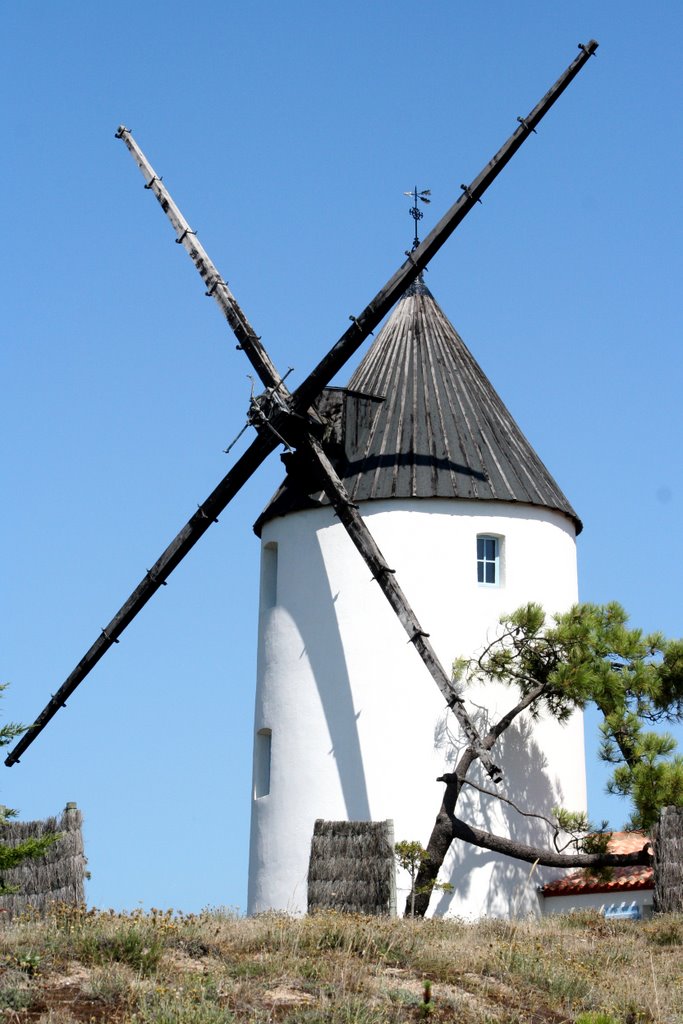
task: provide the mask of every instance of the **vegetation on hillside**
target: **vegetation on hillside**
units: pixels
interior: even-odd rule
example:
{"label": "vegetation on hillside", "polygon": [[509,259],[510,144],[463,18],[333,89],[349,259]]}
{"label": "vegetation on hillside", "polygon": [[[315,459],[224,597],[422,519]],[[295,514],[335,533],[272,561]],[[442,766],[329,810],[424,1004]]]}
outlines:
{"label": "vegetation on hillside", "polygon": [[192,916],[161,912],[122,914],[59,906],[43,921],[29,916],[0,926],[0,1020],[68,1023],[98,1021],[150,1024],[218,1024],[224,1022],[303,1024],[395,1024],[426,1019],[473,1024],[680,1024],[683,1020],[683,917],[666,916],[647,922],[608,922],[594,912],[527,922],[386,919],[324,913],[298,919],[273,914],[245,920],[219,911]]}

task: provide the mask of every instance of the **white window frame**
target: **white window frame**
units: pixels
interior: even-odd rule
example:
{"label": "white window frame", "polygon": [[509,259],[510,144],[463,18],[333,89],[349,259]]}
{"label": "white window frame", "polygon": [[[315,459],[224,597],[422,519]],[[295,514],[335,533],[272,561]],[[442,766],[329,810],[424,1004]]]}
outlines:
{"label": "white window frame", "polygon": [[[482,587],[500,587],[502,580],[502,560],[501,556],[502,552],[503,538],[497,535],[489,534],[478,534],[476,539],[477,543],[476,552],[477,578],[478,585]],[[483,557],[480,554],[480,541],[485,542],[489,541],[494,543],[494,555],[493,559],[487,556],[485,551]],[[487,573],[486,569],[493,564],[494,567],[494,580],[486,580]]]}

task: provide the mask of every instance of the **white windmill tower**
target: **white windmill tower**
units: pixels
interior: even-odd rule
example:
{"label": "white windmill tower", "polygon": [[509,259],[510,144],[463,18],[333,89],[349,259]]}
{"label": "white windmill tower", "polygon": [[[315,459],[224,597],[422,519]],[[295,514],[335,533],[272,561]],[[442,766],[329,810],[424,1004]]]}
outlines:
{"label": "white windmill tower", "polygon": [[[421,838],[430,829],[433,777],[448,753],[447,721],[457,721],[457,742],[466,742],[494,782],[500,774],[443,666],[480,643],[501,612],[534,598],[553,610],[568,606],[577,597],[574,540],[579,523],[573,510],[539,461],[425,287],[421,273],[598,48],[592,39],[531,111],[435,226],[298,386],[291,392],[229,287],[127,127],[120,126],[116,135],[126,146],[206,286],[205,294],[217,304],[265,389],[250,401],[247,421],[257,435],[164,550],[4,760],[9,767],[21,757],[267,457],[283,442],[289,449],[287,482],[257,523],[263,546],[250,893],[250,909],[304,909],[307,849],[314,817],[369,820],[393,817],[400,837]],[[539,808],[548,804],[549,794],[579,809],[584,795],[580,721],[561,734],[549,727],[538,733],[540,770],[530,771],[529,745],[520,744],[518,771],[510,776],[529,793],[543,776],[545,792],[532,794]],[[482,894],[496,865],[477,863],[476,869],[463,874],[452,910],[487,910]],[[346,389],[325,388],[398,301],[395,312]],[[434,638],[431,643],[381,548],[397,566]],[[417,651],[441,695],[432,693],[413,651]],[[362,557],[351,557],[350,541]]]}
{"label": "white windmill tower", "polygon": [[[440,793],[434,782],[451,754],[443,699],[434,687],[322,491],[306,493],[306,478],[292,471],[255,525],[262,548],[249,901],[249,910],[305,911],[308,860],[314,820],[394,820],[396,837],[428,842]],[[338,473],[429,633],[441,665],[478,650],[503,614],[534,600],[550,611],[565,610],[577,600],[576,533],[582,528],[578,517],[419,276],[404,295],[345,389],[327,389],[320,407],[333,423],[330,450]],[[543,814],[559,803],[577,810],[586,806],[582,715],[576,714],[567,726],[548,721],[534,728],[533,741],[517,733],[518,750],[509,749],[501,792]],[[485,852],[451,852],[449,871],[456,892],[442,906],[454,914],[506,913],[528,874],[528,867]],[[487,797],[469,801],[467,818],[472,823],[506,835],[507,820]],[[493,712],[509,708],[510,694],[492,691],[467,696]]]}

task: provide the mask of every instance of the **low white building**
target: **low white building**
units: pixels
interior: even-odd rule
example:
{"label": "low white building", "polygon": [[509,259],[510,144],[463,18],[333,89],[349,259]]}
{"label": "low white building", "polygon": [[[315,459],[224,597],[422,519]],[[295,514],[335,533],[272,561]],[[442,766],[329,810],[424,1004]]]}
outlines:
{"label": "low white building", "polygon": [[[636,865],[612,869],[606,879],[601,879],[582,870],[574,870],[538,889],[539,901],[542,914],[563,914],[578,910],[595,909],[609,917],[639,919],[651,916],[653,907],[654,887],[654,872],[652,866]],[[613,853],[634,853],[641,850],[649,841],[647,836],[637,832],[614,832],[610,839],[608,850]]]}
{"label": "low white building", "polygon": [[[255,524],[262,548],[249,895],[248,911],[306,911],[306,877],[314,820],[394,820],[396,838],[427,843],[444,790],[434,779],[450,768],[464,741],[440,694],[327,501],[293,459],[283,485]],[[324,445],[447,670],[457,656],[471,656],[494,632],[499,616],[533,600],[553,613],[577,602],[576,537],[582,523],[421,279],[401,300],[345,389],[327,389],[318,408],[327,426]],[[576,713],[568,724],[519,722],[507,732],[495,757],[506,772],[500,791],[516,803],[543,814],[558,804],[581,811],[586,805],[582,715]],[[430,913],[468,915],[538,912],[534,881],[529,885],[527,866],[486,851],[453,844],[442,877],[454,885],[453,893],[433,896]],[[532,843],[542,837],[531,819],[519,817],[508,806],[468,788],[458,808],[470,823]],[[502,687],[467,694],[467,707],[477,722],[498,716],[515,701]]]}

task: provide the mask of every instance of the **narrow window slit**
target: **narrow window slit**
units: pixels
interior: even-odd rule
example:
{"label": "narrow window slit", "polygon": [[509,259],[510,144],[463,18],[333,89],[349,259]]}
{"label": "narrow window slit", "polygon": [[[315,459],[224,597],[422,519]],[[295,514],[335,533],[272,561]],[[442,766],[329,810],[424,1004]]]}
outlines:
{"label": "narrow window slit", "polygon": [[271,776],[271,764],[272,730],[268,728],[258,729],[256,737],[254,783],[254,797],[259,798],[268,796],[270,792]]}
{"label": "narrow window slit", "polygon": [[278,559],[278,545],[274,542],[269,542],[263,547],[261,569],[261,605],[264,610],[275,607],[277,603]]}

